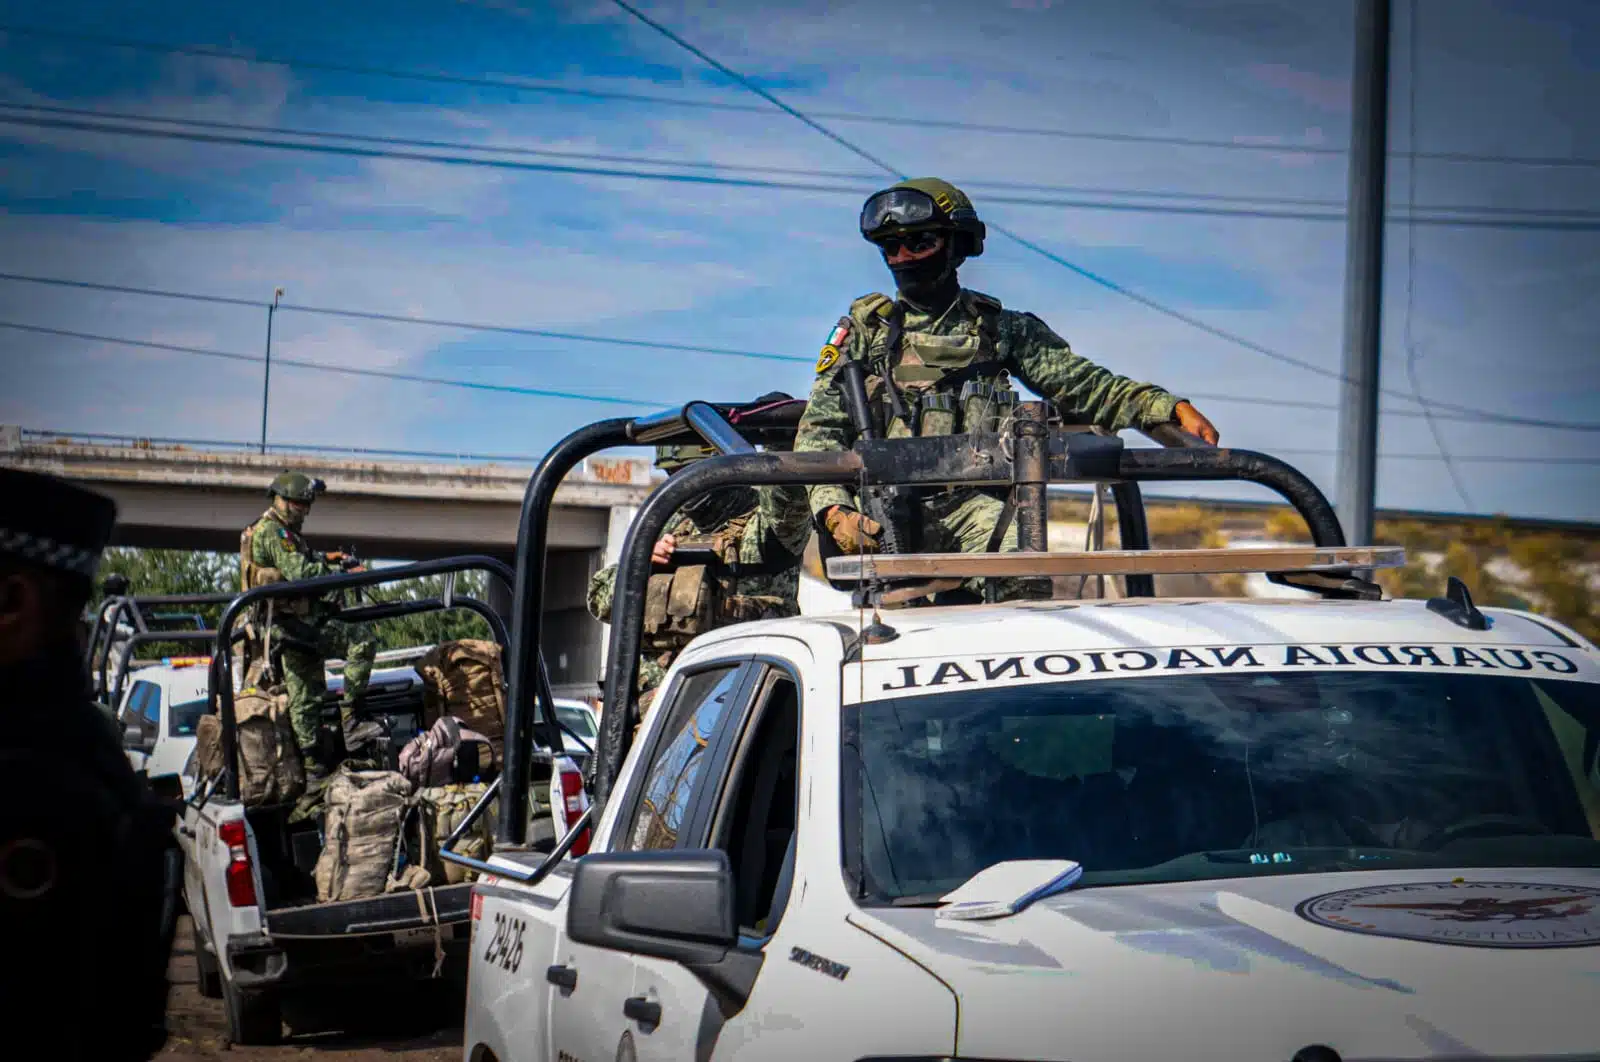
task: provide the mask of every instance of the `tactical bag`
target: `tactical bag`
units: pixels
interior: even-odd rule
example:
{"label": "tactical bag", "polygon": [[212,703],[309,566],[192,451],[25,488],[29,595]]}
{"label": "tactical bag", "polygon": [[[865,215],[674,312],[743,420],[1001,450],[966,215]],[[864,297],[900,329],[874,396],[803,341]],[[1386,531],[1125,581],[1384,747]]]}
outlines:
{"label": "tactical bag", "polygon": [[340,901],[381,895],[392,888],[403,824],[415,804],[410,783],[396,771],[352,771],[342,767],[329,781],[325,794],[324,845],[313,872],[319,902]]}
{"label": "tactical bag", "polygon": [[506,689],[499,644],[485,640],[460,640],[439,644],[413,666],[425,684],[423,722],[429,726],[443,715],[453,716],[488,740],[498,760],[503,744]]}
{"label": "tactical bag", "polygon": [[[305,773],[287,711],[287,696],[273,695],[248,687],[234,696],[240,800],[247,807],[292,803],[305,792]],[[196,727],[196,762],[201,780],[220,774],[225,765],[220,718],[213,713],[199,718]]]}
{"label": "tactical bag", "polygon": [[[465,867],[442,859],[438,854],[444,842],[459,825],[487,790],[487,785],[477,783],[438,786],[421,789],[416,795],[422,814],[423,847],[426,853],[426,867],[433,882],[456,884],[472,879],[476,874]],[[498,801],[494,800],[453,849],[456,853],[479,860],[487,859],[492,844]]]}
{"label": "tactical bag", "polygon": [[416,787],[442,786],[488,776],[494,768],[494,752],[486,736],[462,726],[462,722],[451,715],[439,716],[430,729],[409,741],[399,754],[399,771]]}

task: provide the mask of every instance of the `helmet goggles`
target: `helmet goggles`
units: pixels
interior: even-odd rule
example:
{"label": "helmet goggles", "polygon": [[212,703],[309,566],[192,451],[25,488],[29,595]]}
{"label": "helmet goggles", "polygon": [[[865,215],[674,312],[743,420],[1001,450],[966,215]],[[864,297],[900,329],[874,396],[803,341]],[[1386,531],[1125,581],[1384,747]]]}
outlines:
{"label": "helmet goggles", "polygon": [[883,234],[886,229],[949,223],[948,218],[929,194],[914,188],[897,187],[880,192],[869,198],[864,205],[860,217],[860,228],[863,236],[869,240]]}

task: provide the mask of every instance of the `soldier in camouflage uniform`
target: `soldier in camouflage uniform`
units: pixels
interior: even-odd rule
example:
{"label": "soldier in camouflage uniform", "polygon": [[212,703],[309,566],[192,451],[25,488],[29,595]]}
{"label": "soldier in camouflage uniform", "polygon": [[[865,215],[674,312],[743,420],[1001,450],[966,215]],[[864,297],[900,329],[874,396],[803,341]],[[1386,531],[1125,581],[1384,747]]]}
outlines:
{"label": "soldier in camouflage uniform", "polygon": [[[637,688],[642,716],[676,655],[697,634],[737,622],[798,615],[799,562],[812,529],[803,487],[727,487],[697,500],[677,512],[651,555],[654,564],[665,569],[677,548],[710,546],[725,566],[692,566],[653,574],[648,590]],[[589,584],[587,603],[591,616],[609,623],[617,568],[614,564],[598,571]],[[716,451],[697,446],[657,447],[656,466],[671,474]],[[691,612],[683,604],[692,599],[699,603]]]}
{"label": "soldier in camouflage uniform", "polygon": [[[965,193],[940,179],[922,178],[902,182],[867,199],[859,221],[863,237],[878,247],[896,281],[897,299],[874,293],[856,299],[823,346],[810,399],[796,438],[796,451],[844,450],[854,445],[856,435],[835,383],[841,358],[857,358],[864,363],[869,403],[884,434],[891,438],[1001,429],[1017,399],[1008,379],[1013,376],[1046,399],[1068,423],[1091,424],[1115,431],[1172,422],[1214,444],[1218,432],[1191,404],[1154,385],[1119,376],[1077,354],[1035,314],[1004,309],[997,299],[961,287],[956,272],[961,263],[982,253],[986,229]],[[922,550],[933,552],[984,552],[1004,505],[996,491],[977,488],[949,488],[924,495]],[[809,487],[810,510],[841,549],[848,553],[877,550],[879,525],[859,510],[853,492],[836,484]],[[1030,581],[1003,588],[1001,596],[1048,596],[1048,582]],[[1017,526],[1012,522],[999,548],[1017,550]]]}
{"label": "soldier in camouflage uniform", "polygon": [[[321,700],[326,691],[325,661],[328,656],[344,656],[344,690],[340,707],[346,748],[355,748],[372,737],[372,725],[359,725],[356,713],[372,672],[376,642],[333,620],[339,605],[323,597],[272,601],[272,622],[266,635],[280,662],[292,725],[309,776],[324,777],[330,766],[319,742]],[[246,590],[280,581],[297,581],[349,570],[365,570],[360,566],[346,567],[350,558],[339,552],[321,553],[311,550],[299,533],[316,496],[325,488],[322,482],[297,472],[283,472],[269,486],[272,505],[241,537],[241,588]]]}

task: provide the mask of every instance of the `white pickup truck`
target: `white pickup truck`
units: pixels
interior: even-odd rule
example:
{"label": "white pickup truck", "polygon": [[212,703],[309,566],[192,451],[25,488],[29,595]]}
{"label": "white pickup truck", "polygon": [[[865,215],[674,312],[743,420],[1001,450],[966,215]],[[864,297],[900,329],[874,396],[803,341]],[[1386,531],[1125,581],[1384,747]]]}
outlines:
{"label": "white pickup truck", "polygon": [[[198,754],[189,765],[191,791],[178,830],[185,857],[184,897],[194,920],[197,979],[202,996],[223,999],[231,1042],[245,1045],[277,1042],[282,1033],[285,1001],[355,983],[444,978],[458,983],[465,970],[471,882],[433,879],[422,889],[405,888],[357,898],[320,902],[314,872],[328,836],[320,815],[297,817],[294,801],[246,806],[226,756],[232,687],[231,668],[218,663],[211,670],[208,709],[222,718],[223,772],[202,782]],[[362,718],[379,722],[385,736],[379,744],[394,770],[400,747],[423,729],[425,689],[421,678],[411,666],[375,669],[362,701]],[[509,584],[511,571],[495,560],[468,557],[418,563],[369,573],[348,573],[258,588],[232,601],[219,624],[219,631],[231,631],[253,601],[462,571],[489,570]],[[535,751],[528,806],[531,838],[549,850],[585,808],[579,769],[569,758]],[[354,624],[454,607],[469,608],[486,619],[502,647],[506,639],[503,622],[482,603],[447,591],[444,598],[386,602],[343,611],[341,620]],[[429,844],[420,836],[396,847],[391,883],[404,869],[401,858],[431,857]],[[342,677],[331,678],[323,706],[324,722],[336,726]],[[496,798],[496,780],[473,809],[482,812]]]}
{"label": "white pickup truck", "polygon": [[744,624],[699,637],[676,661],[596,823],[589,855],[526,885],[527,857],[494,855],[504,873],[475,885],[465,1062],[1000,1060],[1209,1060],[1594,1059],[1600,1047],[1600,652],[1570,628],[1526,613],[1484,608],[1485,630],[1414,601],[1126,600],[884,610],[880,629],[858,612]]}

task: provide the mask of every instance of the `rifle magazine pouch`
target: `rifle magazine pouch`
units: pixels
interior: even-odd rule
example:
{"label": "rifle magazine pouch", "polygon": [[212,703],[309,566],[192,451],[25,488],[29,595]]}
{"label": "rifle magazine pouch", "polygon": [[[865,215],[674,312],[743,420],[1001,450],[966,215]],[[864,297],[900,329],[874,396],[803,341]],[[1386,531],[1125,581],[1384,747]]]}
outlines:
{"label": "rifle magazine pouch", "polygon": [[668,606],[674,577],[674,573],[659,573],[650,576],[647,582],[646,596],[643,621],[643,630],[646,635],[653,635],[662,632],[668,625]]}
{"label": "rifle magazine pouch", "polygon": [[710,628],[712,616],[711,579],[708,566],[696,565],[677,569],[672,575],[667,606],[667,613],[671,629],[675,632],[692,636]]}
{"label": "rifle magazine pouch", "polygon": [[956,430],[957,403],[952,396],[943,392],[930,391],[922,395],[920,402],[919,435],[923,437],[952,435]]}

